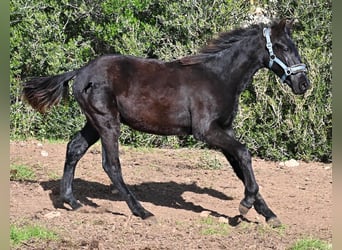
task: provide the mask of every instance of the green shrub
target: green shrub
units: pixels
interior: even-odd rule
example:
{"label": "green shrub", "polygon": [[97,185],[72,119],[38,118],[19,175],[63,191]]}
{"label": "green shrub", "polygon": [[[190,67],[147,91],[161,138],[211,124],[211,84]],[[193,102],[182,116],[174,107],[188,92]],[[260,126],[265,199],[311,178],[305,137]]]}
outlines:
{"label": "green shrub", "polygon": [[[10,19],[11,33],[10,42],[11,50],[10,95],[11,103],[10,128],[12,138],[36,137],[40,138],[67,139],[84,125],[84,118],[75,100],[71,98],[69,105],[56,107],[47,115],[42,116],[23,103],[20,97],[20,83],[28,77],[55,74],[75,69],[99,55],[111,53],[118,53],[167,60],[193,54],[218,32],[231,30],[246,23],[258,7],[263,8],[268,17],[293,17],[298,20],[293,36],[303,60],[309,67],[309,77],[314,87],[303,97],[295,97],[288,88],[280,84],[278,79],[267,70],[262,70],[255,75],[254,81],[242,95],[238,115],[234,125],[237,131],[237,135],[250,149],[252,154],[267,159],[281,160],[291,158],[307,160],[331,161],[332,133],[332,93],[331,80],[332,42],[331,22],[332,16],[331,1],[254,1],[254,5],[249,1],[232,1],[220,0],[216,1],[190,0],[181,1],[169,0],[120,1],[114,0],[93,1],[85,0],[68,1],[46,0],[12,0],[10,4],[11,12]],[[134,145],[175,147],[184,146],[204,146],[190,137],[165,137],[143,134],[123,126],[121,142]]]}

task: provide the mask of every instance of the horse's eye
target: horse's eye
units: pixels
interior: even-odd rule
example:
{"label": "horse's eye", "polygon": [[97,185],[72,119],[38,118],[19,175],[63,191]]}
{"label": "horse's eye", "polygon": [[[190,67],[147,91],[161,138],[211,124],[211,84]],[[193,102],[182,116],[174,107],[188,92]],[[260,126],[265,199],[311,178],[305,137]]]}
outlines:
{"label": "horse's eye", "polygon": [[280,50],[285,52],[289,51],[289,47],[281,43],[277,43],[273,46],[276,46],[274,47]]}

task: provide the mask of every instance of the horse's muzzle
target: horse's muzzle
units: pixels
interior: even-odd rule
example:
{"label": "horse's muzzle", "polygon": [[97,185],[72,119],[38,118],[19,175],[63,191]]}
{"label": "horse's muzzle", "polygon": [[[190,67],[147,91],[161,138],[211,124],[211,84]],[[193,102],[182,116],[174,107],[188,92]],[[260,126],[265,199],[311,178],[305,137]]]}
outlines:
{"label": "horse's muzzle", "polygon": [[295,75],[292,75],[285,80],[285,81],[292,89],[294,94],[300,95],[305,93],[311,86],[311,84],[305,73],[299,73]]}
{"label": "horse's muzzle", "polygon": [[304,93],[311,87],[311,83],[310,82],[307,78],[306,76],[305,79],[306,80],[301,81],[299,84],[299,88],[302,93]]}

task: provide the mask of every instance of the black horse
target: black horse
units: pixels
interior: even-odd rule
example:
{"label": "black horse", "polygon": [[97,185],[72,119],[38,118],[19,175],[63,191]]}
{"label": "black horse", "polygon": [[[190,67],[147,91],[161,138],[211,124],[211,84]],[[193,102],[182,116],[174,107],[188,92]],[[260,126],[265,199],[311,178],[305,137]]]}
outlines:
{"label": "black horse", "polygon": [[240,214],[244,216],[252,206],[273,226],[280,226],[280,221],[267,205],[260,193],[251,165],[251,156],[246,147],[234,138],[232,123],[236,113],[240,94],[252,80],[253,75],[261,68],[268,68],[281,78],[281,81],[289,85],[295,94],[302,94],[311,86],[305,74],[306,69],[290,36],[293,22],[285,19],[273,24],[269,27],[263,24],[255,25],[220,34],[216,39],[212,40],[198,54],[167,62],[121,55],[106,55],[99,57],[80,69],[54,76],[32,78],[23,84],[23,96],[32,107],[40,112],[44,112],[53,105],[58,104],[68,91],[68,81],[74,78],[73,93],[87,119],[85,126],[67,145],[66,159],[61,184],[61,198],[75,210],[82,205],[74,198],[72,187],[76,165],[88,148],[101,138],[102,148],[102,162],[104,170],[127,203],[133,214],[144,219],[154,215],[143,208],[132,192],[127,187],[123,180],[119,158],[118,143],[121,122],[137,130],[162,135],[187,135],[192,134],[195,138],[221,150],[245,186],[244,196],[239,207]]}

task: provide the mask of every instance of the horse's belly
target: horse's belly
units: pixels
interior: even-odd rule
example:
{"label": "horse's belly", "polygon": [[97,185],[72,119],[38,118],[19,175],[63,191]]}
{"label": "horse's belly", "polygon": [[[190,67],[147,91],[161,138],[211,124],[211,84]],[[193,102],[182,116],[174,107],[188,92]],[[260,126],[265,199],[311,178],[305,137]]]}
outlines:
{"label": "horse's belly", "polygon": [[189,113],[185,108],[178,107],[175,105],[164,105],[156,103],[153,104],[149,103],[134,103],[123,105],[124,103],[119,104],[119,110],[121,121],[125,124],[137,130],[149,133],[163,135],[186,135],[191,133],[191,121]]}

